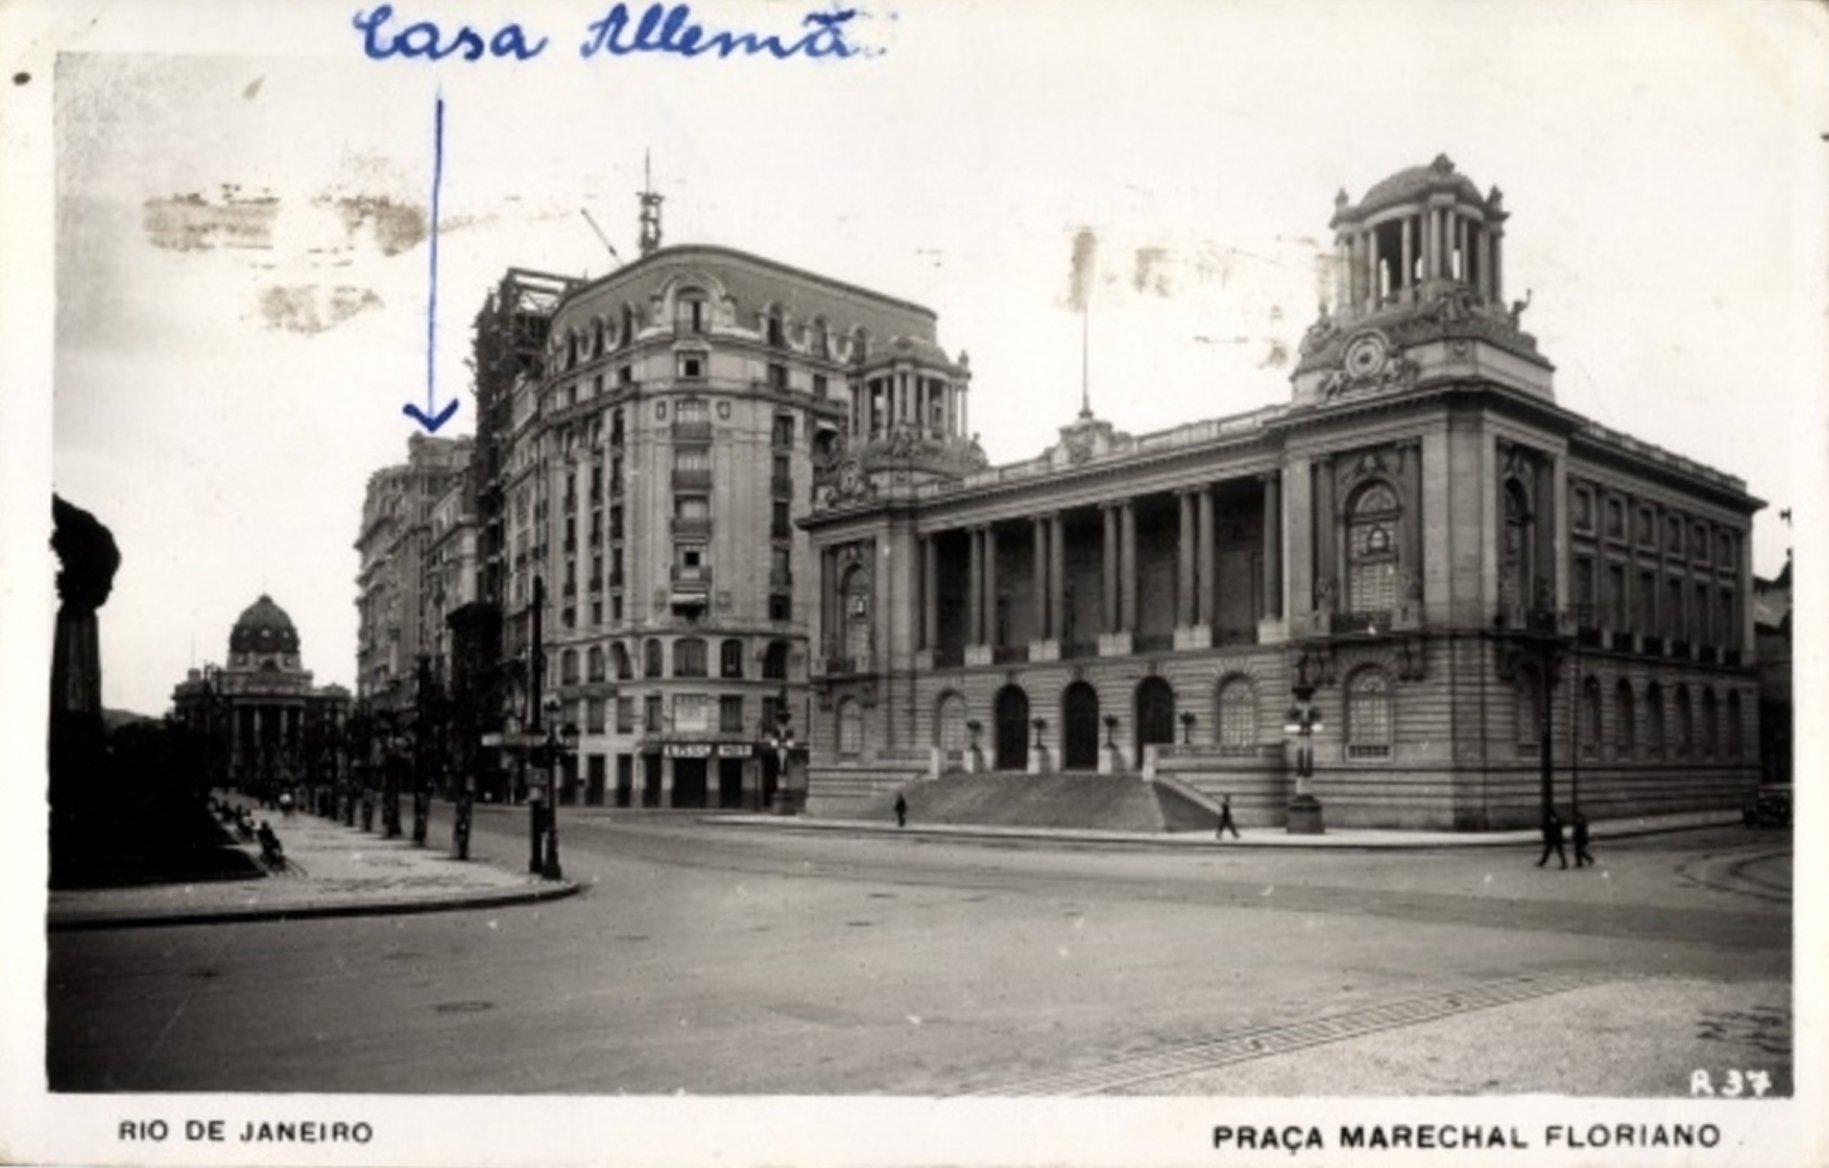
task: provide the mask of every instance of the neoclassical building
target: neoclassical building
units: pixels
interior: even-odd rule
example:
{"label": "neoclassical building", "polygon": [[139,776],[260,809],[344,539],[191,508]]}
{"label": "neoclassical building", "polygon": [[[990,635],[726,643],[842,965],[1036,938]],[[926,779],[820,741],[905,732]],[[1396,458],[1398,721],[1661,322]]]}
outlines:
{"label": "neoclassical building", "polygon": [[515,661],[529,655],[535,578],[544,581],[542,694],[558,697],[561,719],[580,727],[581,743],[560,777],[559,800],[670,807],[753,807],[771,802],[779,757],[767,744],[787,729],[806,739],[806,667],[815,587],[806,534],[795,525],[811,511],[816,466],[832,466],[840,451],[894,441],[954,476],[984,461],[964,440],[970,371],[937,345],[935,314],[919,305],[736,250],[708,245],[659,246],[657,221],[640,258],[597,280],[552,285],[537,303],[520,294],[499,296],[523,325],[532,302],[542,349],[508,363],[483,449],[500,451],[499,471],[480,497],[501,514],[499,549],[486,539],[481,560],[499,572],[502,656]]}
{"label": "neoclassical building", "polygon": [[1534,825],[1543,799],[1543,747],[1547,736],[1555,804],[1601,815],[1736,806],[1759,772],[1748,537],[1759,502],[1739,479],[1593,422],[1556,404],[1552,366],[1505,297],[1507,208],[1441,158],[1387,177],[1355,203],[1342,191],[1333,210],[1336,286],[1302,343],[1287,401],[1135,437],[1085,411],[1035,460],[967,471],[930,455],[931,414],[892,412],[884,439],[836,453],[823,467],[807,530],[820,577],[813,621],[811,811],[835,815],[867,809],[896,787],[946,773],[1078,771],[1174,784],[1197,799],[1229,795],[1247,822],[1281,823],[1295,784],[1285,726],[1294,684],[1311,684],[1320,718],[1312,785],[1330,824],[1475,829]]}
{"label": "neoclassical building", "polygon": [[243,789],[259,789],[297,782],[334,782],[341,735],[349,711],[350,693],[340,685],[314,686],[312,672],[303,668],[298,632],[287,614],[265,593],[239,616],[231,631],[226,665],[191,669],[173,693],[174,715],[215,742],[212,759],[219,772],[212,780]]}

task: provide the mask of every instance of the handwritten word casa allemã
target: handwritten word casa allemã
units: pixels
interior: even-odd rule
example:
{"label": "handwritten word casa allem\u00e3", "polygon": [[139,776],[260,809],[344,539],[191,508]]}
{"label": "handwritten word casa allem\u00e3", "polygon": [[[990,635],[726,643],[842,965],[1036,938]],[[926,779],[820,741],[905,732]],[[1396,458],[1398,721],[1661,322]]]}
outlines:
{"label": "handwritten word casa allem\u00e3", "polygon": [[[846,25],[857,16],[856,8],[807,13],[799,23],[804,32],[785,42],[780,36],[749,31],[712,31],[694,20],[690,4],[649,3],[636,19],[620,1],[588,26],[578,51],[581,57],[669,54],[691,59],[714,53],[720,60],[738,55],[783,60],[798,56],[813,59],[876,55],[870,50],[846,41]],[[382,4],[370,11],[357,11],[351,24],[361,33],[363,53],[374,61],[393,59],[439,61],[452,57],[469,62],[490,58],[526,61],[539,57],[549,46],[549,37],[530,33],[518,23],[506,23],[489,33],[466,24],[448,31],[429,19],[396,26],[394,6]]]}

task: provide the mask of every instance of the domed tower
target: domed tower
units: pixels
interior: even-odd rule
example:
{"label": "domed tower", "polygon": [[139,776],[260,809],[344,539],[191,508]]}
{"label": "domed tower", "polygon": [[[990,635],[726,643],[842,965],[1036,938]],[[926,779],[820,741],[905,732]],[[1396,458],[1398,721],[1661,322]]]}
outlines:
{"label": "domed tower", "polygon": [[815,452],[826,505],[836,505],[909,489],[937,479],[957,479],[987,465],[983,451],[968,433],[969,357],[963,353],[953,361],[937,343],[924,337],[899,335],[873,343],[857,358],[851,384],[853,406],[846,435]]}
{"label": "domed tower", "polygon": [[1478,376],[1553,400],[1552,365],[1538,354],[1535,339],[1519,327],[1530,297],[1505,302],[1503,241],[1506,218],[1502,194],[1496,186],[1485,195],[1442,154],[1431,163],[1402,170],[1371,187],[1356,205],[1340,191],[1331,223],[1336,235],[1331,296],[1302,342],[1301,357],[1292,378],[1296,406],[1319,406],[1364,396],[1396,392],[1439,381]]}
{"label": "domed tower", "polygon": [[272,669],[284,672],[298,671],[300,667],[299,637],[291,619],[268,595],[262,594],[255,603],[242,612],[232,629],[230,641],[230,668],[235,669]]}

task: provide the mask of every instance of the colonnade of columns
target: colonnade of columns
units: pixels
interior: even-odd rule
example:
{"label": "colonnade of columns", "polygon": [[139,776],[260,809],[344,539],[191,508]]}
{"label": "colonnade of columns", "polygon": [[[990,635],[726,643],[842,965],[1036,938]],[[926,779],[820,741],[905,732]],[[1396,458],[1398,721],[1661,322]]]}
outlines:
{"label": "colonnade of columns", "polygon": [[281,752],[298,750],[303,743],[303,706],[271,703],[235,703],[229,720],[233,758],[243,764],[259,759],[263,751]]}
{"label": "colonnade of columns", "polygon": [[[1494,303],[1502,301],[1502,226],[1475,209],[1447,203],[1392,211],[1365,223],[1352,225],[1337,235],[1335,301],[1350,315],[1371,312],[1387,301],[1412,298],[1415,288],[1433,281],[1453,281],[1471,286],[1483,301]],[[1384,230],[1395,223],[1396,232]]]}
{"label": "colonnade of columns", "polygon": [[[1131,652],[1131,637],[1139,628],[1140,581],[1136,498],[1124,498],[1097,503],[1101,552],[1099,646],[1101,656]],[[1215,484],[1176,490],[1180,523],[1177,553],[1176,629],[1211,630],[1220,615]],[[1071,631],[1076,642],[1091,642],[1085,630],[1069,629],[1067,563],[1068,524],[1060,510],[1030,516],[1032,659],[1058,656]],[[998,547],[1016,521],[1004,524],[986,522],[966,526],[967,566],[965,600],[965,629],[968,657],[975,648],[981,664],[1004,642],[999,624]],[[1282,514],[1281,471],[1261,474],[1263,521],[1261,600],[1254,618],[1271,621],[1282,617]],[[918,584],[921,600],[916,631],[917,650],[939,649],[940,532],[919,537]]]}
{"label": "colonnade of columns", "polygon": [[957,437],[969,431],[967,386],[942,377],[931,376],[918,369],[897,369],[853,382],[852,437],[867,439],[904,425],[937,439]]}

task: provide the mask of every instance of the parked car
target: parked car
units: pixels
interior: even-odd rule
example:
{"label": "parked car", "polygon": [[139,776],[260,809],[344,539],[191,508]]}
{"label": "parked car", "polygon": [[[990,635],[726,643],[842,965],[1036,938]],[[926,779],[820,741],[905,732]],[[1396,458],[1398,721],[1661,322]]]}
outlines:
{"label": "parked car", "polygon": [[1743,822],[1748,827],[1790,827],[1792,822],[1792,787],[1788,784],[1760,786],[1746,801],[1743,808]]}

